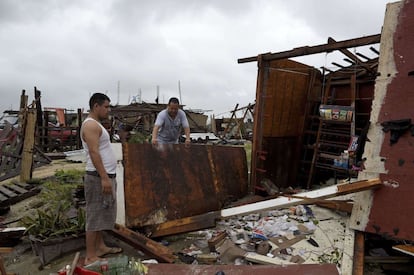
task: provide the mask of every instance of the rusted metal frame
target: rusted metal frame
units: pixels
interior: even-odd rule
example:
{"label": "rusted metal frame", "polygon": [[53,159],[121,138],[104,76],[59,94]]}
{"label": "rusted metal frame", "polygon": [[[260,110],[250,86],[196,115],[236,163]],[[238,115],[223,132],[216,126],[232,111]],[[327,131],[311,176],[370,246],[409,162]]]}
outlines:
{"label": "rusted metal frame", "polygon": [[[352,60],[355,64],[360,66],[369,71],[372,73],[374,73],[374,71],[366,64],[355,55],[347,49],[345,48],[343,49],[339,49],[339,51]],[[328,44],[338,43],[337,42],[337,41],[331,37],[329,37],[328,40]]]}
{"label": "rusted metal frame", "polygon": [[309,55],[318,53],[327,52],[349,48],[373,44],[380,42],[381,34],[375,34],[377,35],[372,35],[358,38],[340,41],[334,43],[330,43],[313,46],[307,46],[296,48],[292,50],[282,52],[274,53],[269,53],[257,56],[238,59],[238,63],[254,62],[259,60],[259,56],[261,56],[263,61],[268,61],[295,57]]}
{"label": "rusted metal frame", "polygon": [[258,169],[262,170],[261,172],[266,172],[263,170],[258,167],[258,159],[261,154],[262,150],[263,126],[263,122],[264,116],[263,111],[264,107],[265,93],[266,84],[269,78],[269,62],[262,59],[262,55],[259,55],[258,62],[258,74],[256,92],[256,101],[254,115],[254,131],[252,147],[251,160],[251,170],[249,191],[253,193],[257,183],[257,175]]}
{"label": "rusted metal frame", "polygon": [[[321,133],[321,129],[324,123],[322,119],[320,117],[317,135],[314,147],[314,151],[310,168],[309,175],[307,183],[307,188],[309,189],[312,183],[313,179],[313,175],[315,170],[315,166],[318,152]],[[321,103],[326,104],[330,90],[331,84],[331,75],[328,75],[328,79],[327,82],[322,98]]]}

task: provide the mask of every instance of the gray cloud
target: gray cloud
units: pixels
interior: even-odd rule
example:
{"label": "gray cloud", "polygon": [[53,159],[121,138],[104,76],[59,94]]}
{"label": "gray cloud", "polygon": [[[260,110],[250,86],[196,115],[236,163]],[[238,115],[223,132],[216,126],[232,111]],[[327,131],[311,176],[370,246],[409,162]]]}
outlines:
{"label": "gray cloud", "polygon": [[[69,108],[86,108],[89,95],[96,91],[106,91],[114,103],[127,104],[129,99],[141,90],[143,100],[153,102],[156,95],[156,86],[160,86],[161,100],[178,95],[178,80],[181,84],[183,103],[191,108],[213,109],[216,114],[231,110],[235,104],[245,105],[254,101],[257,69],[256,63],[237,64],[237,59],[262,53],[287,50],[300,46],[324,43],[329,35],[337,39],[348,39],[380,32],[385,11],[385,1],[372,0],[368,1],[248,1],[197,1],[193,0],[173,1],[137,1],[133,0],[103,1],[16,1],[0,1],[0,97],[0,110],[19,106],[19,94],[24,88],[33,99],[33,87],[37,86],[42,92],[43,106],[57,106]],[[323,58],[308,57],[301,61],[317,67],[323,65]],[[117,86],[120,80],[120,94],[118,99]]]}

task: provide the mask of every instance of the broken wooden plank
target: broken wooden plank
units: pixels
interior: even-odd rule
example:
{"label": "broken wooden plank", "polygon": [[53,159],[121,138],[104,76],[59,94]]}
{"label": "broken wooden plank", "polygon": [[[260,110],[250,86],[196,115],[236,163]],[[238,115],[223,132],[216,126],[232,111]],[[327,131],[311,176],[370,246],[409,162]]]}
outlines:
{"label": "broken wooden plank", "polygon": [[14,204],[34,195],[38,194],[41,190],[36,185],[36,187],[29,190],[24,189],[19,186],[12,184],[5,186],[7,185],[1,186],[0,184],[0,207],[7,206]]}
{"label": "broken wooden plank", "polygon": [[391,247],[393,248],[393,249],[409,255],[414,256],[414,246],[412,245],[396,245]]}
{"label": "broken wooden plank", "polygon": [[377,264],[381,263],[396,264],[408,263],[412,262],[412,257],[404,256],[365,256],[364,258],[364,262],[367,263],[373,263]]}
{"label": "broken wooden plank", "polygon": [[289,247],[304,239],[306,239],[306,236],[304,235],[299,235],[292,239],[290,239],[290,240],[285,237],[275,237],[269,238],[270,242],[278,247],[270,252],[276,256],[280,251]]}
{"label": "broken wooden plank", "polygon": [[[342,195],[359,192],[365,190],[372,189],[378,187],[382,185],[381,181],[377,177],[376,179],[364,180],[347,184],[335,185],[303,193],[299,193],[298,196],[302,197],[311,198],[330,198]],[[245,214],[271,209],[281,208],[301,203],[305,200],[301,199],[280,197],[275,199],[255,203],[221,210],[221,217],[226,217]]]}
{"label": "broken wooden plank", "polygon": [[157,237],[170,235],[187,232],[199,230],[208,228],[215,227],[216,223],[216,219],[219,218],[219,211],[214,211],[204,214],[198,215],[170,221],[150,227],[154,228],[150,231],[152,231],[151,237]]}
{"label": "broken wooden plank", "polygon": [[28,190],[31,189],[37,185],[30,184],[23,182],[15,182],[14,184],[19,186],[23,188]]}
{"label": "broken wooden plank", "polygon": [[274,258],[269,257],[253,252],[247,252],[245,255],[245,259],[252,262],[260,264],[264,264],[281,265],[287,265],[296,264],[293,262],[287,261],[276,257]]}
{"label": "broken wooden plank", "polygon": [[116,224],[114,229],[112,231],[116,236],[129,244],[134,247],[143,251],[156,259],[161,262],[168,263],[172,263],[176,258],[170,249],[146,237],[141,234],[131,230],[121,225]]}
{"label": "broken wooden plank", "polygon": [[216,248],[216,250],[220,255],[220,259],[222,263],[227,264],[233,264],[236,258],[243,258],[246,252],[246,251],[242,249],[229,239],[224,239],[224,240],[223,244]]}
{"label": "broken wooden plank", "polygon": [[0,254],[7,253],[9,253],[13,251],[13,248],[11,247],[0,247]]}
{"label": "broken wooden plank", "polygon": [[2,193],[9,198],[12,198],[17,196],[18,195],[14,192],[1,185],[0,186],[0,192]]}
{"label": "broken wooden plank", "polygon": [[208,245],[210,252],[216,252],[216,249],[217,245],[223,241],[227,235],[228,234],[224,231],[223,231],[214,236],[208,240]]}
{"label": "broken wooden plank", "polygon": [[20,187],[20,186],[13,184],[6,184],[8,185],[3,185],[7,188],[8,188],[16,193],[20,193],[21,194],[25,193],[28,191],[25,189]]}
{"label": "broken wooden plank", "polygon": [[34,153],[35,137],[36,115],[36,109],[30,107],[26,113],[27,117],[26,118],[26,123],[24,129],[24,142],[23,147],[21,164],[20,179],[22,181],[26,181],[32,178],[33,166]]}
{"label": "broken wooden plank", "polygon": [[288,195],[284,197],[301,199],[303,200],[302,204],[314,204],[318,206],[338,211],[347,212],[345,213],[350,213],[352,212],[353,204],[346,201],[336,200],[315,199],[300,196],[292,195]]}

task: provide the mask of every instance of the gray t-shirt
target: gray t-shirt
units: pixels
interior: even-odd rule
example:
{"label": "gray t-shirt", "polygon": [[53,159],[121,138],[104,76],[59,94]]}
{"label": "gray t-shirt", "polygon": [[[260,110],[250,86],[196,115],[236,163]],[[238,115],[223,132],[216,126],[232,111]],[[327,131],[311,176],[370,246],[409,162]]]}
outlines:
{"label": "gray t-shirt", "polygon": [[188,128],[189,124],[184,111],[179,108],[177,115],[173,120],[169,115],[166,109],[159,113],[157,117],[155,122],[155,126],[160,126],[158,133],[157,139],[159,143],[178,143],[178,140],[181,133],[181,126],[184,128]]}

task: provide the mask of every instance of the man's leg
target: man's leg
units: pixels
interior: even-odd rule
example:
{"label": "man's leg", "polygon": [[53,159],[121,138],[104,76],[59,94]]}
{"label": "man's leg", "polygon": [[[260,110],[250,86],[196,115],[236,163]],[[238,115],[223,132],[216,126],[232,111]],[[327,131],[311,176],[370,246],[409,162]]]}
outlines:
{"label": "man's leg", "polygon": [[85,265],[87,265],[96,261],[97,260],[99,260],[99,257],[97,255],[96,246],[99,233],[99,231],[86,231],[86,252]]}
{"label": "man's leg", "polygon": [[122,249],[119,247],[110,247],[105,244],[103,237],[103,233],[104,232],[101,231],[97,232],[96,243],[96,255],[99,257],[103,256],[107,254],[114,254],[122,252]]}

